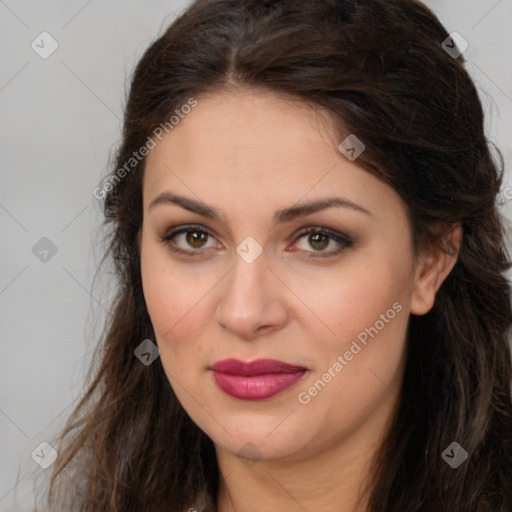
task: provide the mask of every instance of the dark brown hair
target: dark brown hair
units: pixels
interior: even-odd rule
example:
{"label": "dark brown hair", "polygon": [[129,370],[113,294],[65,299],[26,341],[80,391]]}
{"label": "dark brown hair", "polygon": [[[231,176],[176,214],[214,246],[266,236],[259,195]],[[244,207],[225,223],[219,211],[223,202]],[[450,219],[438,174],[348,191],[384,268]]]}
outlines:
{"label": "dark brown hair", "polygon": [[[340,142],[349,134],[355,134],[367,147],[356,162],[393,187],[407,205],[417,249],[440,240],[433,228],[441,223],[463,225],[463,238],[457,263],[439,291],[433,309],[424,316],[410,315],[406,369],[398,410],[388,437],[375,462],[375,478],[371,483],[370,512],[512,512],[512,440],[511,355],[507,337],[512,318],[506,269],[510,266],[496,204],[503,173],[500,152],[492,153],[485,135],[481,103],[461,57],[452,58],[441,45],[450,36],[429,8],[414,0],[197,0],[148,48],[135,69],[125,113],[123,136],[111,175],[116,174],[161,124],[192,97],[200,101],[202,94],[250,86],[294,98],[335,115]],[[219,475],[212,441],[194,424],[175,397],[159,360],[147,367],[134,357],[134,349],[145,339],[155,339],[142,292],[137,235],[142,223],[143,158],[123,179],[113,181],[104,201],[105,224],[112,229],[106,254],[114,260],[119,288],[91,374],[93,379],[62,433],[49,496],[51,510],[129,512],[181,512],[192,506],[202,490],[206,490],[214,507]],[[453,441],[461,445],[470,457],[454,470],[440,456]]]}

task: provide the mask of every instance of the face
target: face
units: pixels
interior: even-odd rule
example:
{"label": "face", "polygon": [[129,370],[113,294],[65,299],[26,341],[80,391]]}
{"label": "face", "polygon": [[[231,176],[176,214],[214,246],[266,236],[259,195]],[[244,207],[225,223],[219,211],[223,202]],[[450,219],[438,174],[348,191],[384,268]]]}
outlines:
{"label": "face", "polygon": [[147,157],[143,186],[143,223],[140,234],[141,268],[144,295],[165,372],[175,393],[192,420],[226,453],[241,454],[248,450],[261,459],[289,459],[305,457],[342,444],[364,432],[368,439],[381,430],[398,396],[403,369],[406,329],[410,312],[421,309],[415,290],[421,277],[413,256],[411,231],[405,207],[396,191],[340,153],[330,120],[305,106],[268,93],[247,91],[199,98],[197,106],[151,150]]}

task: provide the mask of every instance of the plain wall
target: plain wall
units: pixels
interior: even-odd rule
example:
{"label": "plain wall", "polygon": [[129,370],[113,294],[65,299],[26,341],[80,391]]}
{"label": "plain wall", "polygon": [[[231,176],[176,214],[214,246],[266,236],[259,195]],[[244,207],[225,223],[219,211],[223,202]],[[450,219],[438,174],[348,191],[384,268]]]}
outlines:
{"label": "plain wall", "polygon": [[[0,123],[1,143],[0,221],[2,237],[0,275],[0,323],[2,356],[0,360],[0,511],[29,511],[31,503],[33,479],[45,471],[30,457],[34,449],[60,429],[82,389],[84,376],[105,316],[105,306],[112,294],[107,274],[93,279],[102,251],[99,227],[102,219],[99,204],[92,192],[102,177],[119,141],[127,81],[140,55],[186,5],[187,1],[46,1],[0,1],[0,37],[3,61],[0,70]],[[510,170],[512,156],[512,2],[504,0],[431,0],[424,2],[436,12],[450,33],[457,30],[470,44],[465,53],[468,70],[477,83],[486,110],[488,135],[502,150],[507,168],[504,187],[512,185]],[[52,49],[50,38],[40,42],[44,30],[58,42],[58,49],[44,60],[30,45],[39,43],[39,51]],[[506,218],[512,217],[510,201],[501,208]]]}

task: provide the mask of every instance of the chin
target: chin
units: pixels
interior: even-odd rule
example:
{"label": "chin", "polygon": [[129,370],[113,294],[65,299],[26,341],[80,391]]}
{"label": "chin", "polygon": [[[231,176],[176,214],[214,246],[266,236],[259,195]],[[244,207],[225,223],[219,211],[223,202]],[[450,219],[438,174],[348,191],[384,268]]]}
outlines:
{"label": "chin", "polygon": [[276,426],[280,424],[274,420],[273,422],[262,422],[258,425],[249,426],[243,425],[235,421],[231,423],[238,426],[232,428],[226,424],[226,429],[230,434],[220,427],[215,429],[215,432],[206,432],[218,448],[225,450],[238,457],[259,460],[277,460],[292,457],[303,452],[304,447],[312,442],[304,438],[304,430],[298,426],[286,429],[282,428],[281,424],[277,429]]}

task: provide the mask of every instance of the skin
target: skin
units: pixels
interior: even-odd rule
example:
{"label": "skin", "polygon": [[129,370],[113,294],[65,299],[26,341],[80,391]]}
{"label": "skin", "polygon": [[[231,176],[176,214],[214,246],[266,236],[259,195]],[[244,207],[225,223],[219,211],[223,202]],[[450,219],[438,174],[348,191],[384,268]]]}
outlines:
{"label": "skin", "polygon": [[[143,185],[144,220],[139,235],[143,289],[165,372],[176,395],[191,418],[215,443],[221,478],[217,506],[219,512],[254,512],[319,510],[345,512],[365,509],[364,485],[368,482],[371,460],[382,441],[397,402],[403,374],[406,330],[410,314],[423,315],[431,309],[436,293],[458,257],[433,250],[415,256],[406,208],[395,190],[341,154],[329,115],[268,92],[247,89],[199,97],[197,106],[147,156]],[[209,367],[216,361],[231,357],[249,361],[259,358],[272,358],[308,368],[307,374],[295,386],[272,398],[257,402],[231,398],[215,384]],[[374,325],[397,302],[403,307],[306,405],[297,399],[327,372],[363,330]],[[273,224],[273,212],[311,200],[333,196],[342,197],[369,211],[365,213],[352,208],[330,208],[280,224]],[[222,220],[211,219],[173,204],[149,205],[160,194],[167,191],[204,202],[222,212]],[[175,254],[161,238],[174,228],[194,223],[213,232],[213,236],[176,235],[173,246],[199,254],[194,256]],[[316,240],[296,234],[302,228],[323,226],[348,235],[354,244],[344,247],[331,238]],[[237,254],[236,248],[251,235],[264,250],[251,264]],[[453,236],[462,236],[458,227]],[[247,453],[253,460],[239,456]]]}

